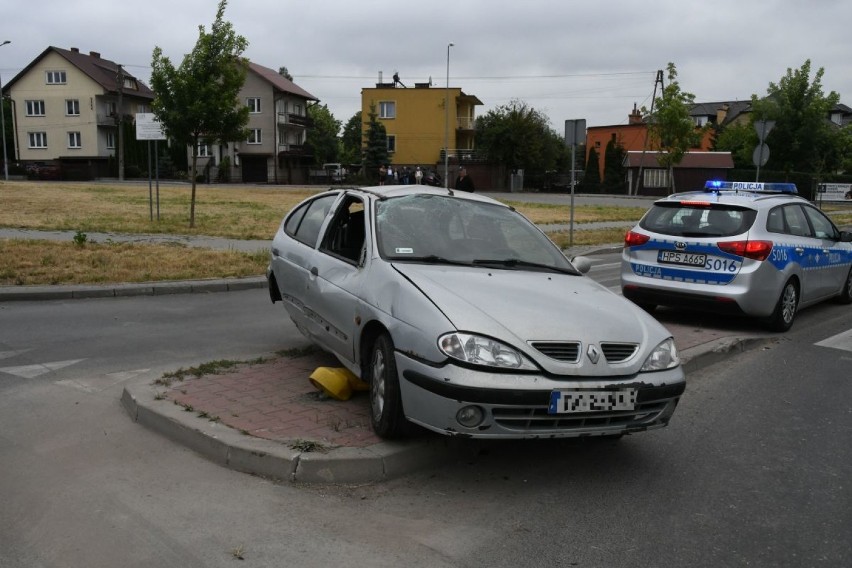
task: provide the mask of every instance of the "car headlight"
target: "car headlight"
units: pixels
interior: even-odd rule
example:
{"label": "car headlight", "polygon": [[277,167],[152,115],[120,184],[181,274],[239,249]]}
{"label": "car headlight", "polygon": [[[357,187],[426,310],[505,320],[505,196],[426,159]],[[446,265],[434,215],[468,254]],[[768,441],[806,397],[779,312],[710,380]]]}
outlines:
{"label": "car headlight", "polygon": [[658,371],[676,367],[681,364],[673,338],[668,338],[657,346],[647,358],[642,366],[641,371]]}
{"label": "car headlight", "polygon": [[535,366],[531,364],[521,352],[503,343],[487,337],[472,334],[455,332],[441,336],[438,341],[439,348],[445,355],[458,360],[473,364],[506,369],[535,370]]}

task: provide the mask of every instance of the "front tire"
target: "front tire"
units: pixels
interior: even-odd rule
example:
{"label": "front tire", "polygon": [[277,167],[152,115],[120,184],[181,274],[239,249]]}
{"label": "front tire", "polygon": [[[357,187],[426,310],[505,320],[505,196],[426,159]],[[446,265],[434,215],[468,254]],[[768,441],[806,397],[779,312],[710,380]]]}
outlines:
{"label": "front tire", "polygon": [[796,283],[792,279],[787,281],[783,288],[775,308],[771,316],[766,320],[767,326],[770,330],[778,332],[785,332],[790,329],[797,313],[797,309],[799,301],[799,292]]}
{"label": "front tire", "polygon": [[376,340],[372,349],[369,368],[370,382],[371,423],[376,435],[386,439],[396,439],[404,436],[407,432],[407,421],[404,415],[397,369],[395,361],[393,341],[388,334],[382,334]]}

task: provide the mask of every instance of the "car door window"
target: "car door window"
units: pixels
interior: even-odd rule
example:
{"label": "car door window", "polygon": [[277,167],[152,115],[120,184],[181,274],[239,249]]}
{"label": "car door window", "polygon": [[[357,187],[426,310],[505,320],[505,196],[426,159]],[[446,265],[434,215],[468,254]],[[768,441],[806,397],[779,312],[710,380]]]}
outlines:
{"label": "car door window", "polygon": [[813,233],[817,238],[824,239],[839,240],[839,235],[837,230],[829,219],[820,211],[812,207],[805,207],[804,210],[813,228]]}
{"label": "car door window", "polygon": [[338,197],[337,193],[320,197],[305,204],[291,214],[285,223],[284,228],[285,232],[306,245],[315,246],[317,241],[322,224],[332,205]]}
{"label": "car door window", "polygon": [[353,196],[347,196],[337,211],[327,229],[321,245],[320,250],[354,263],[359,263],[365,243],[365,229],[364,204],[362,200]]}
{"label": "car door window", "polygon": [[798,204],[794,205],[788,205],[783,208],[783,214],[785,222],[786,230],[789,234],[796,236],[808,237],[812,236],[809,224],[802,208]]}

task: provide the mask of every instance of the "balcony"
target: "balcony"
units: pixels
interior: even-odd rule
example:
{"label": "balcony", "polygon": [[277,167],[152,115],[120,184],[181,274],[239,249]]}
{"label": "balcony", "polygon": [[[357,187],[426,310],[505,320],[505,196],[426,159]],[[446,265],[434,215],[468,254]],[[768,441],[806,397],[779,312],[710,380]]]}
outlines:
{"label": "balcony", "polygon": [[296,127],[305,128],[312,126],[312,121],[309,117],[288,113],[278,113],[278,124],[288,125]]}
{"label": "balcony", "polygon": [[475,129],[475,117],[457,117],[457,130],[471,131]]}
{"label": "balcony", "polygon": [[[449,149],[449,158],[457,160],[460,162],[466,162],[485,161],[486,157],[482,153],[478,153],[476,149]],[[440,152],[440,160],[444,162],[445,156],[445,152],[443,148]]]}
{"label": "balcony", "polygon": [[304,145],[300,144],[278,144],[278,156],[289,156],[293,157],[298,156],[306,156],[310,155],[308,147]]}

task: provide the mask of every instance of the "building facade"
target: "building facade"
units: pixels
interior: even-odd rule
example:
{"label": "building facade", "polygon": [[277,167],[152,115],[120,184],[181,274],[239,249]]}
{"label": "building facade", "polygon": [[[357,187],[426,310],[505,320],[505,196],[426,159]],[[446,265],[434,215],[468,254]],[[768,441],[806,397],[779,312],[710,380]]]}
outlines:
{"label": "building facade", "polygon": [[418,166],[436,170],[443,175],[444,153],[448,148],[448,161],[456,165],[472,158],[474,151],[475,107],[484,104],[475,96],[467,94],[457,87],[444,88],[434,87],[429,83],[415,83],[413,87],[407,88],[397,81],[391,83],[378,82],[374,88],[363,88],[361,94],[362,129],[365,133],[369,127],[369,117],[371,109],[375,109],[377,120],[384,125],[387,134],[389,159],[391,164],[397,168],[414,168]]}
{"label": "building facade", "polygon": [[313,157],[305,145],[308,130],[311,124],[308,114],[309,105],[319,103],[318,99],[288,79],[272,69],[250,62],[246,79],[239,96],[241,104],[245,104],[249,109],[248,135],[246,140],[227,144],[203,143],[198,147],[198,174],[209,180],[254,183],[297,184],[307,183],[309,170]]}
{"label": "building facade", "polygon": [[104,58],[97,52],[81,53],[78,48],[64,49],[51,46],[46,49],[7,84],[3,88],[3,95],[9,95],[12,102],[15,135],[12,161],[18,162],[30,171],[51,171],[58,177],[87,179],[109,175],[109,160],[115,160],[121,139],[119,128],[121,123],[131,123],[137,112],[149,112],[154,92],[117,64]]}

